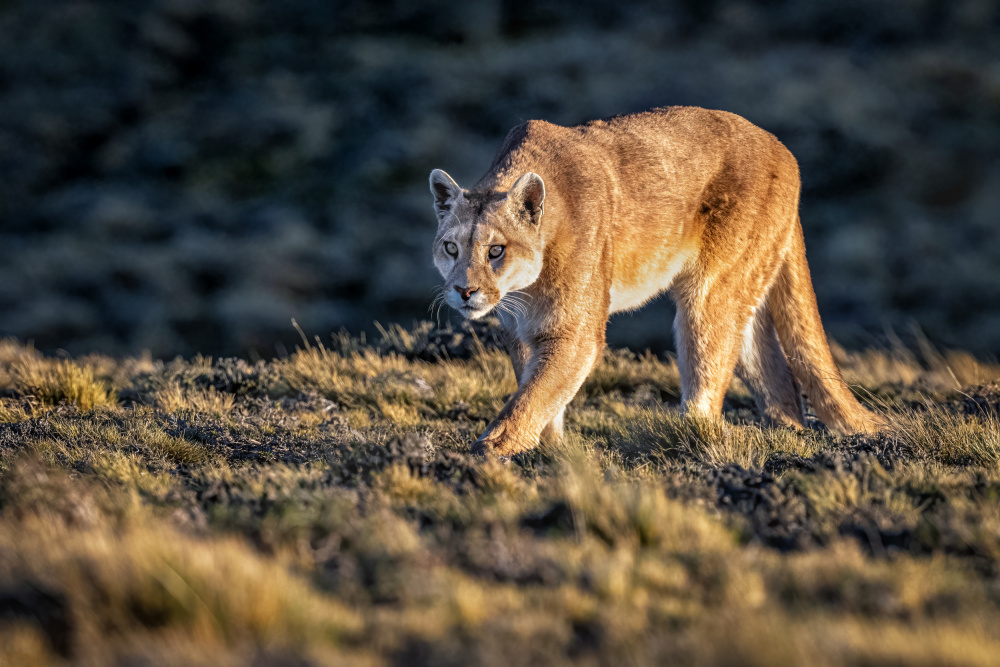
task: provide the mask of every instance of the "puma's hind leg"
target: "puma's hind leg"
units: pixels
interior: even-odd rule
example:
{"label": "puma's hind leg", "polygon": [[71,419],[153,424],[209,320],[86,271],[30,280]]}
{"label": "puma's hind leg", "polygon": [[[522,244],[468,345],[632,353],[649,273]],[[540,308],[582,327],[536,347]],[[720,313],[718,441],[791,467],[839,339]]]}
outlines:
{"label": "puma's hind leg", "polygon": [[780,345],[770,311],[766,300],[756,310],[744,331],[739,360],[736,367],[736,374],[752,393],[766,425],[776,425],[800,428],[804,426],[804,414],[800,389]]}
{"label": "puma's hind leg", "polygon": [[704,261],[711,264],[689,274],[678,276],[672,289],[677,307],[675,334],[681,378],[682,408],[686,413],[720,417],[724,398],[739,360],[754,393],[761,396],[772,414],[782,421],[793,413],[793,383],[775,334],[766,298],[781,263],[775,239],[752,240],[765,248],[771,246],[773,251],[741,256],[718,252],[706,253]]}
{"label": "puma's hind leg", "polygon": [[709,295],[695,303],[678,298],[674,327],[679,369],[681,376],[681,395],[682,411],[687,414],[718,418],[721,414],[724,396],[731,380],[739,353],[741,332],[734,316],[718,317],[719,312],[732,311],[724,306],[720,295]]}

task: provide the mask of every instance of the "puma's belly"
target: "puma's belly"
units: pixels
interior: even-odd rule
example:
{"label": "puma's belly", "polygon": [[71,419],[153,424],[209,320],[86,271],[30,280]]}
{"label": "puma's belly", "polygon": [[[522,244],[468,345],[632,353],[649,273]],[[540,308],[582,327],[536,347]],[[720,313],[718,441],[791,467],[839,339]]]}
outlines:
{"label": "puma's belly", "polygon": [[689,258],[686,253],[678,253],[669,259],[658,262],[651,262],[644,266],[624,266],[617,270],[610,291],[610,303],[609,314],[639,308],[651,299],[669,288],[673,280]]}

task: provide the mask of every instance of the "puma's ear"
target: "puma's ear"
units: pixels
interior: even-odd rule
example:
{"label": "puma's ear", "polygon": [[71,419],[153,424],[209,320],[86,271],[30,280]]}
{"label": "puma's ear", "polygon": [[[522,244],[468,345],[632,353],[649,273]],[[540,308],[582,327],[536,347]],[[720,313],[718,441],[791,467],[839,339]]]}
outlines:
{"label": "puma's ear", "polygon": [[523,213],[534,225],[539,223],[543,210],[543,202],[545,191],[543,180],[539,175],[533,172],[529,172],[522,175],[514,184],[508,193],[508,204]]}
{"label": "puma's ear", "polygon": [[448,212],[451,210],[456,201],[463,197],[463,192],[459,185],[445,172],[439,169],[434,169],[430,174],[429,182],[431,191],[435,200],[435,208],[439,221]]}

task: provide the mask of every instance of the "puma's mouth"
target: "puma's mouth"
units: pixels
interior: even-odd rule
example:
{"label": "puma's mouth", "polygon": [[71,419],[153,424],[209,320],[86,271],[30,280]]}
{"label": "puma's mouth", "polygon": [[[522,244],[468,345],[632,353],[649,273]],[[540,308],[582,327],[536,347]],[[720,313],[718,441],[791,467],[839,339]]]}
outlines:
{"label": "puma's mouth", "polygon": [[486,315],[495,307],[496,303],[489,303],[488,297],[482,294],[477,291],[471,298],[466,300],[460,299],[457,293],[448,294],[446,301],[449,305],[468,319],[478,319]]}
{"label": "puma's mouth", "polygon": [[462,315],[468,319],[478,319],[484,316],[492,310],[493,306],[481,307],[477,307],[470,304],[464,304],[457,309],[462,313]]}

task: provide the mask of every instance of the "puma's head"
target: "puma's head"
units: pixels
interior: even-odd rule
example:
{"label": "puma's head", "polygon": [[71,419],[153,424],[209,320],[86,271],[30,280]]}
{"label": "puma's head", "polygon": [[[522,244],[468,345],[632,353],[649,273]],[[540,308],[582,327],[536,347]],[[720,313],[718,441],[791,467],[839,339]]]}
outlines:
{"label": "puma's head", "polygon": [[445,279],[444,300],[470,320],[481,318],[495,308],[510,291],[524,289],[536,281],[542,269],[542,245],[539,230],[545,192],[542,178],[531,171],[522,175],[507,192],[472,192],[464,190],[444,171],[435,169],[430,175],[430,188],[434,197],[438,226],[433,251],[435,265]]}

